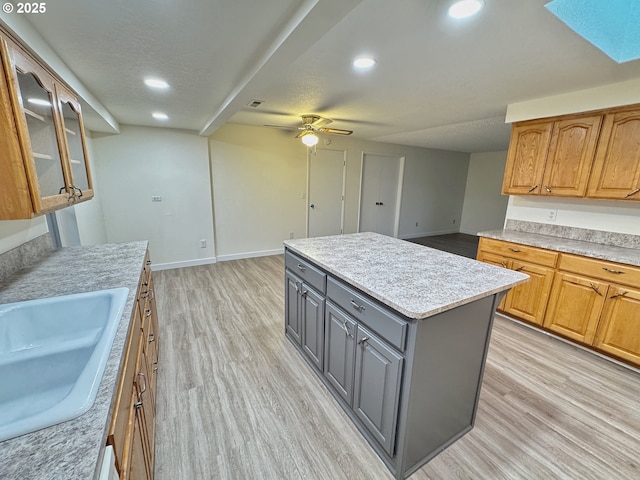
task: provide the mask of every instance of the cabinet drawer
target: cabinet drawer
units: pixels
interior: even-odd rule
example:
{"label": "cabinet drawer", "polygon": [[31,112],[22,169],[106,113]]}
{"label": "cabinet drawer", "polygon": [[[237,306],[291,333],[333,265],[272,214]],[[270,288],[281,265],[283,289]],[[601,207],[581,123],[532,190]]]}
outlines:
{"label": "cabinet drawer", "polygon": [[286,268],[293,272],[308,284],[312,286],[322,293],[325,293],[326,289],[326,274],[310,263],[295,255],[288,251],[285,251],[285,264]]}
{"label": "cabinet drawer", "polygon": [[559,265],[560,269],[610,281],[616,283],[638,287],[640,288],[640,268],[601,260],[566,254],[562,254]]}
{"label": "cabinet drawer", "polygon": [[516,259],[524,260],[544,266],[555,267],[559,253],[556,252],[509,242],[499,240],[484,238],[480,238],[479,250],[486,251],[496,254],[504,255]]}
{"label": "cabinet drawer", "polygon": [[382,307],[378,305],[361,294],[343,284],[338,282],[330,277],[327,282],[327,297],[331,299],[344,310],[361,322],[379,334],[388,342],[403,352],[405,348],[407,330],[407,322],[397,317]]}

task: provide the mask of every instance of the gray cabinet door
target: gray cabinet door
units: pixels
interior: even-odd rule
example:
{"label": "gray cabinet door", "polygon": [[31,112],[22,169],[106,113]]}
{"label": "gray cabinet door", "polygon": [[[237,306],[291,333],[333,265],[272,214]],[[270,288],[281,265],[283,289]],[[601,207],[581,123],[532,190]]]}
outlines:
{"label": "gray cabinet door", "polygon": [[390,455],[393,455],[401,378],[401,371],[403,363],[403,357],[388,346],[369,330],[359,325],[356,338],[356,354],[353,410],[365,426]]}
{"label": "gray cabinet door", "polygon": [[300,291],[302,314],[302,347],[305,353],[318,369],[322,371],[323,367],[324,347],[324,318],[325,302],[324,297],[320,295],[309,287],[306,283],[303,283]]}
{"label": "gray cabinet door", "polygon": [[285,328],[286,332],[296,343],[301,344],[301,335],[302,331],[300,296],[299,292],[302,283],[300,279],[286,270],[285,275]]}
{"label": "gray cabinet door", "polygon": [[333,305],[327,301],[325,319],[326,323],[324,375],[346,402],[351,405],[353,393],[353,385],[355,346],[356,322]]}

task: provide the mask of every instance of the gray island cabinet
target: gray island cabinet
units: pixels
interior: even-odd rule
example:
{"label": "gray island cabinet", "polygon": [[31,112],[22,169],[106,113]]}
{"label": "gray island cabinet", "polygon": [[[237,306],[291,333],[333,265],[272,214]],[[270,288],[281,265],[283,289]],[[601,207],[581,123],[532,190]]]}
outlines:
{"label": "gray island cabinet", "polygon": [[374,233],[353,234],[285,241],[285,335],[325,384],[343,409],[397,479],[406,478],[473,427],[495,308],[508,289],[527,280],[527,275]]}

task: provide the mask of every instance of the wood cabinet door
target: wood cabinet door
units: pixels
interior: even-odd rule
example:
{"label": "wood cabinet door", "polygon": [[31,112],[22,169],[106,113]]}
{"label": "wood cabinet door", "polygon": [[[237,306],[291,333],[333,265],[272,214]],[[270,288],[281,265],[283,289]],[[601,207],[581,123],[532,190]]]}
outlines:
{"label": "wood cabinet door", "polygon": [[539,194],[542,186],[543,175],[551,138],[551,134],[553,123],[549,121],[519,124],[513,125],[502,190],[502,194]]}
{"label": "wood cabinet door", "polygon": [[556,121],[553,126],[550,146],[545,168],[542,187],[540,191],[541,195],[583,197],[586,192],[587,184],[593,163],[603,115],[601,115]]}
{"label": "wood cabinet door", "polygon": [[546,310],[553,279],[554,269],[526,262],[522,262],[518,260],[513,260],[510,265],[511,270],[519,271],[526,274],[530,277],[528,281],[511,289],[506,297],[505,312],[509,314],[532,323],[541,325]]}
{"label": "wood cabinet door", "polygon": [[324,375],[343,399],[350,405],[352,405],[354,368],[356,322],[333,305],[327,300],[326,307],[325,330],[325,346]]}
{"label": "wood cabinet door", "polygon": [[303,282],[297,277],[286,270],[285,273],[285,331],[296,343],[301,344],[302,334],[300,299],[300,295],[299,291]]}
{"label": "wood cabinet door", "polygon": [[640,110],[635,111],[626,111],[607,114],[604,120],[602,131],[587,194],[587,197],[635,200],[640,200]]}
{"label": "wood cabinet door", "polygon": [[603,351],[636,364],[640,366],[640,290],[631,289],[626,287],[612,286],[609,290],[605,306],[593,345]]}
{"label": "wood cabinet door", "polygon": [[358,417],[369,431],[383,447],[389,455],[393,455],[394,444],[399,401],[401,376],[403,357],[388,346],[374,334],[360,324],[357,334],[353,410]]}
{"label": "wood cabinet door", "polygon": [[302,346],[303,350],[311,361],[321,372],[323,368],[324,348],[324,317],[325,301],[323,297],[310,288],[307,284],[303,283],[301,292],[302,324],[303,335],[302,336]]}
{"label": "wood cabinet door", "polygon": [[543,325],[547,328],[571,339],[583,343],[592,344],[608,290],[608,283],[603,282],[590,278],[563,272],[556,272],[548,306]]}

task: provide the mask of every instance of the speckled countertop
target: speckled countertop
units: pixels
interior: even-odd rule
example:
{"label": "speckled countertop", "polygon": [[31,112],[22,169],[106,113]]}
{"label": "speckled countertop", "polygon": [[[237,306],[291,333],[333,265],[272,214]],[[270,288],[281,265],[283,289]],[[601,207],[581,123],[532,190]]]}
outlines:
{"label": "speckled countertop", "polygon": [[0,284],[0,304],[33,299],[119,287],[129,287],[129,294],[94,405],[88,412],[73,420],[9,440],[0,443],[0,479],[39,480],[89,480],[97,477],[96,469],[102,458],[110,421],[112,404],[117,390],[117,383],[127,336],[147,246],[147,241],[122,244],[110,244],[88,247],[66,248],[52,253],[36,264],[19,272]]}
{"label": "speckled countertop", "polygon": [[493,266],[460,256],[375,233],[352,234],[284,241],[285,246],[310,260],[328,272],[361,290],[409,318],[423,319],[441,312],[508,289],[527,280],[527,275]]}
{"label": "speckled countertop", "polygon": [[574,254],[631,265],[640,266],[640,249],[632,248],[626,248],[587,241],[564,238],[553,236],[505,229],[482,232],[478,233],[479,236],[553,250],[561,252]]}

